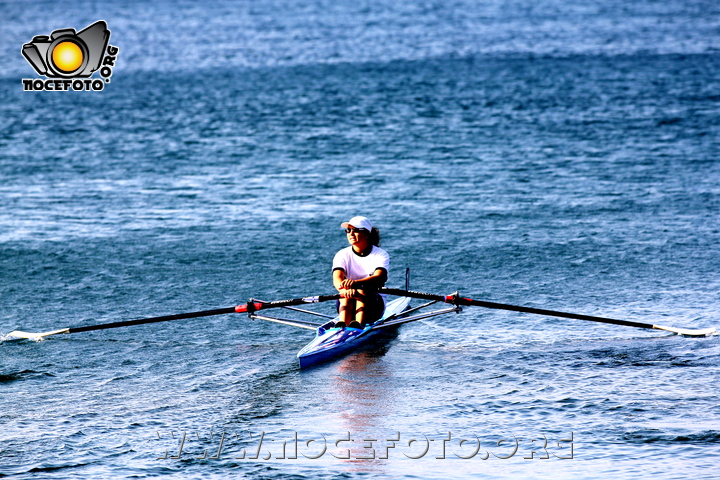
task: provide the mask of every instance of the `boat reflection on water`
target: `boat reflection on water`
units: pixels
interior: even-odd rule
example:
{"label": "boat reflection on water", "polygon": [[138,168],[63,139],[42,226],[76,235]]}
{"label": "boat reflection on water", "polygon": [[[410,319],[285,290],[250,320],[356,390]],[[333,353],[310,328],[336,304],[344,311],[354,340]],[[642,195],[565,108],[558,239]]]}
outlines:
{"label": "boat reflection on water", "polygon": [[392,371],[383,357],[389,349],[388,341],[398,335],[394,332],[386,341],[354,353],[335,362],[330,377],[332,390],[335,395],[334,402],[337,408],[328,420],[337,424],[330,426],[333,431],[347,432],[352,441],[340,442],[336,445],[329,445],[333,452],[341,461],[351,465],[350,470],[354,472],[364,472],[378,474],[384,473],[383,465],[386,461],[381,459],[383,452],[381,445],[388,434],[392,436],[393,426],[387,424],[387,419],[393,416],[394,402],[397,394]]}

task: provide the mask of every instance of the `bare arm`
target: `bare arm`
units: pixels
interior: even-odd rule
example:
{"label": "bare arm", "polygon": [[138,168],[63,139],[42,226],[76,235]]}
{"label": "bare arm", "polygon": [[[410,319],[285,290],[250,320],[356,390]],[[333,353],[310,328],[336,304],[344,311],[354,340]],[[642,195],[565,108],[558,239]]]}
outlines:
{"label": "bare arm", "polygon": [[345,271],[340,269],[333,270],[333,284],[343,298],[358,298],[363,294],[357,290],[351,289],[345,286],[346,283],[352,281],[345,279]]}
{"label": "bare arm", "polygon": [[337,269],[332,271],[333,277],[333,284],[335,288],[339,291],[343,289],[342,284],[345,279],[345,271],[341,269]]}
{"label": "bare arm", "polygon": [[369,276],[357,280],[345,279],[345,272],[341,270],[335,270],[333,273],[333,281],[335,288],[339,290],[344,289],[378,289],[385,285],[387,278],[387,273],[384,269],[378,268]]}

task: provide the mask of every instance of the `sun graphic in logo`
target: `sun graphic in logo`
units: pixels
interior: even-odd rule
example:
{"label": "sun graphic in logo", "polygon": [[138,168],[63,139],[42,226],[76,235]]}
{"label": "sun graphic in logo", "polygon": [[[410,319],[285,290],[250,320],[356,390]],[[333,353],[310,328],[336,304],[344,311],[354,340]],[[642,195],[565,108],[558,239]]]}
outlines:
{"label": "sun graphic in logo", "polygon": [[84,57],[82,49],[75,43],[71,41],[65,41],[56,45],[52,53],[52,63],[60,70],[67,73],[74,72],[82,66]]}

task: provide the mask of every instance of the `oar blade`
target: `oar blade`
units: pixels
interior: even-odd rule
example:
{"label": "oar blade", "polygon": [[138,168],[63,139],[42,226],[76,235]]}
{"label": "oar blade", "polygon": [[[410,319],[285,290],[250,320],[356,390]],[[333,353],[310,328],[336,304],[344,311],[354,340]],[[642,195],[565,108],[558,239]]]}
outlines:
{"label": "oar blade", "polygon": [[655,325],[653,325],[654,330],[655,329],[672,332],[680,335],[687,336],[707,336],[715,334],[716,330],[715,328],[695,329],[688,329]]}
{"label": "oar blade", "polygon": [[39,340],[47,336],[59,334],[64,334],[69,333],[69,328],[62,329],[51,331],[38,333],[34,333],[18,331],[17,330],[9,333],[6,337],[6,340],[24,339],[35,340]]}

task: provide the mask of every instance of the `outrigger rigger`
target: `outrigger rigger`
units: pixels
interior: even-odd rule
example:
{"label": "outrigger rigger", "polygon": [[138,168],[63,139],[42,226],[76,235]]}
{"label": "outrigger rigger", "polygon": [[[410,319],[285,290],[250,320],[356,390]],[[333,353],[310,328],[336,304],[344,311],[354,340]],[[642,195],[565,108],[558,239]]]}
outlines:
{"label": "outrigger rigger", "polygon": [[[65,328],[39,333],[29,333],[15,330],[6,336],[4,340],[26,339],[39,340],[51,335],[75,333],[192,318],[234,313],[247,313],[249,318],[269,321],[315,331],[315,338],[297,354],[300,367],[304,368],[331,360],[374,342],[385,333],[406,323],[450,313],[460,313],[463,306],[474,306],[556,317],[598,322],[630,327],[660,330],[691,337],[712,335],[716,332],[715,328],[693,329],[679,328],[579,314],[481,301],[463,297],[457,293],[450,295],[437,295],[409,290],[406,276],[406,289],[381,288],[379,292],[400,297],[389,302],[381,319],[363,328],[334,327],[339,318],[308,310],[297,308],[297,306],[336,300],[340,298],[340,294],[306,297],[268,302],[255,299],[234,307],[95,325]],[[324,323],[265,315],[257,312],[273,308],[284,308],[326,318]],[[452,306],[431,311],[419,312],[437,303],[444,303]],[[412,298],[428,300],[428,302],[413,308],[408,307]]]}

